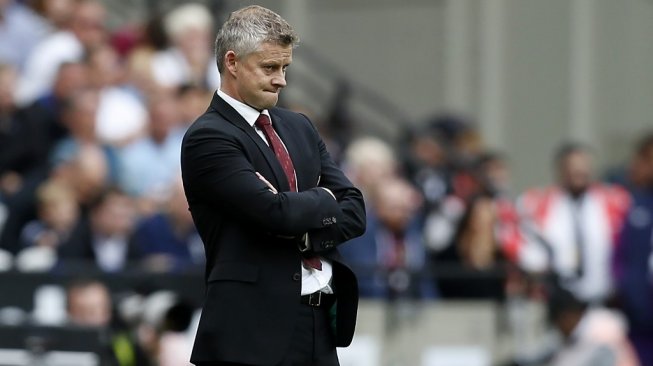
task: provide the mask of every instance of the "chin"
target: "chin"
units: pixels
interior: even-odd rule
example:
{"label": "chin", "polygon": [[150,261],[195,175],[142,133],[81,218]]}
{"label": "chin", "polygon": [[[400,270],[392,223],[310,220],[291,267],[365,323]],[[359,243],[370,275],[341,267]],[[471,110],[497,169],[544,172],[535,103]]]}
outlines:
{"label": "chin", "polygon": [[269,109],[276,106],[277,102],[277,99],[273,99],[275,100],[266,101],[261,103],[261,109]]}
{"label": "chin", "polygon": [[276,106],[278,100],[278,96],[276,94],[272,95],[263,95],[257,94],[256,97],[258,98],[251,98],[251,102],[245,102],[255,108],[259,110],[269,109]]}

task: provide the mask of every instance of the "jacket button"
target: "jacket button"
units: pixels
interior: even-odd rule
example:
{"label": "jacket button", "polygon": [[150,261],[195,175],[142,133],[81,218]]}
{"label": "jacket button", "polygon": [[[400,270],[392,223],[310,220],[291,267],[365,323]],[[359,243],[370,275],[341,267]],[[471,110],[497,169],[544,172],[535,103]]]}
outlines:
{"label": "jacket button", "polygon": [[292,277],[293,280],[295,281],[299,281],[301,278],[301,274],[299,273],[294,273]]}

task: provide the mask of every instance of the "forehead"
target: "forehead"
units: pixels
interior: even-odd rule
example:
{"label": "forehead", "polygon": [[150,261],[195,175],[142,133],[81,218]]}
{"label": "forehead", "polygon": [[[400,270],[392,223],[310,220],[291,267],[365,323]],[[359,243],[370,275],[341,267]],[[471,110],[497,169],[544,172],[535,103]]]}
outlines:
{"label": "forehead", "polygon": [[578,150],[580,151],[575,151],[571,153],[564,158],[563,163],[566,166],[570,166],[587,165],[591,163],[591,156],[587,151]]}
{"label": "forehead", "polygon": [[290,62],[292,59],[292,45],[285,46],[274,43],[264,42],[250,55],[258,61],[283,61]]}

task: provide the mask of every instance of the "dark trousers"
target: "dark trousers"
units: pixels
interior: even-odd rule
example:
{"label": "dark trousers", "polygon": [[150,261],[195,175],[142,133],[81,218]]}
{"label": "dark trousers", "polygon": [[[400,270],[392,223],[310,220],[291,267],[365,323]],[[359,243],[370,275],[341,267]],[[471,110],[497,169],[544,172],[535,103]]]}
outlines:
{"label": "dark trousers", "polygon": [[[283,361],[275,366],[339,366],[334,340],[333,334],[331,330],[329,318],[329,306],[317,307],[312,307],[308,305],[302,305],[297,320],[288,351]],[[244,364],[232,363],[205,363],[197,364],[197,366],[253,366]]]}

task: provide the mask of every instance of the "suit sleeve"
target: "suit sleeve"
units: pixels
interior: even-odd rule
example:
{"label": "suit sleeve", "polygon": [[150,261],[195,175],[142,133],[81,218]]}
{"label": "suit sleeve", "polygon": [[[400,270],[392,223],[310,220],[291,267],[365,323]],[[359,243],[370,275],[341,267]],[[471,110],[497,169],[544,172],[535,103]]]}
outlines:
{"label": "suit sleeve", "polygon": [[360,236],[365,232],[366,224],[365,206],[362,194],[350,181],[332,159],[324,143],[313,126],[313,130],[318,140],[321,162],[321,177],[319,186],[327,188],[333,192],[338,203],[339,211],[339,215],[327,221],[331,221],[331,225],[324,225],[323,227],[309,231],[314,252],[318,252],[332,249],[333,247],[356,237]]}
{"label": "suit sleeve", "polygon": [[246,157],[242,147],[235,137],[224,132],[210,128],[201,128],[188,133],[183,142],[181,163],[184,183],[190,201],[198,201],[225,208],[248,221],[253,225],[274,234],[296,236],[326,226],[325,217],[340,217],[340,207],[326,191],[317,187],[301,192],[280,192],[274,195],[256,175],[255,169]]}

